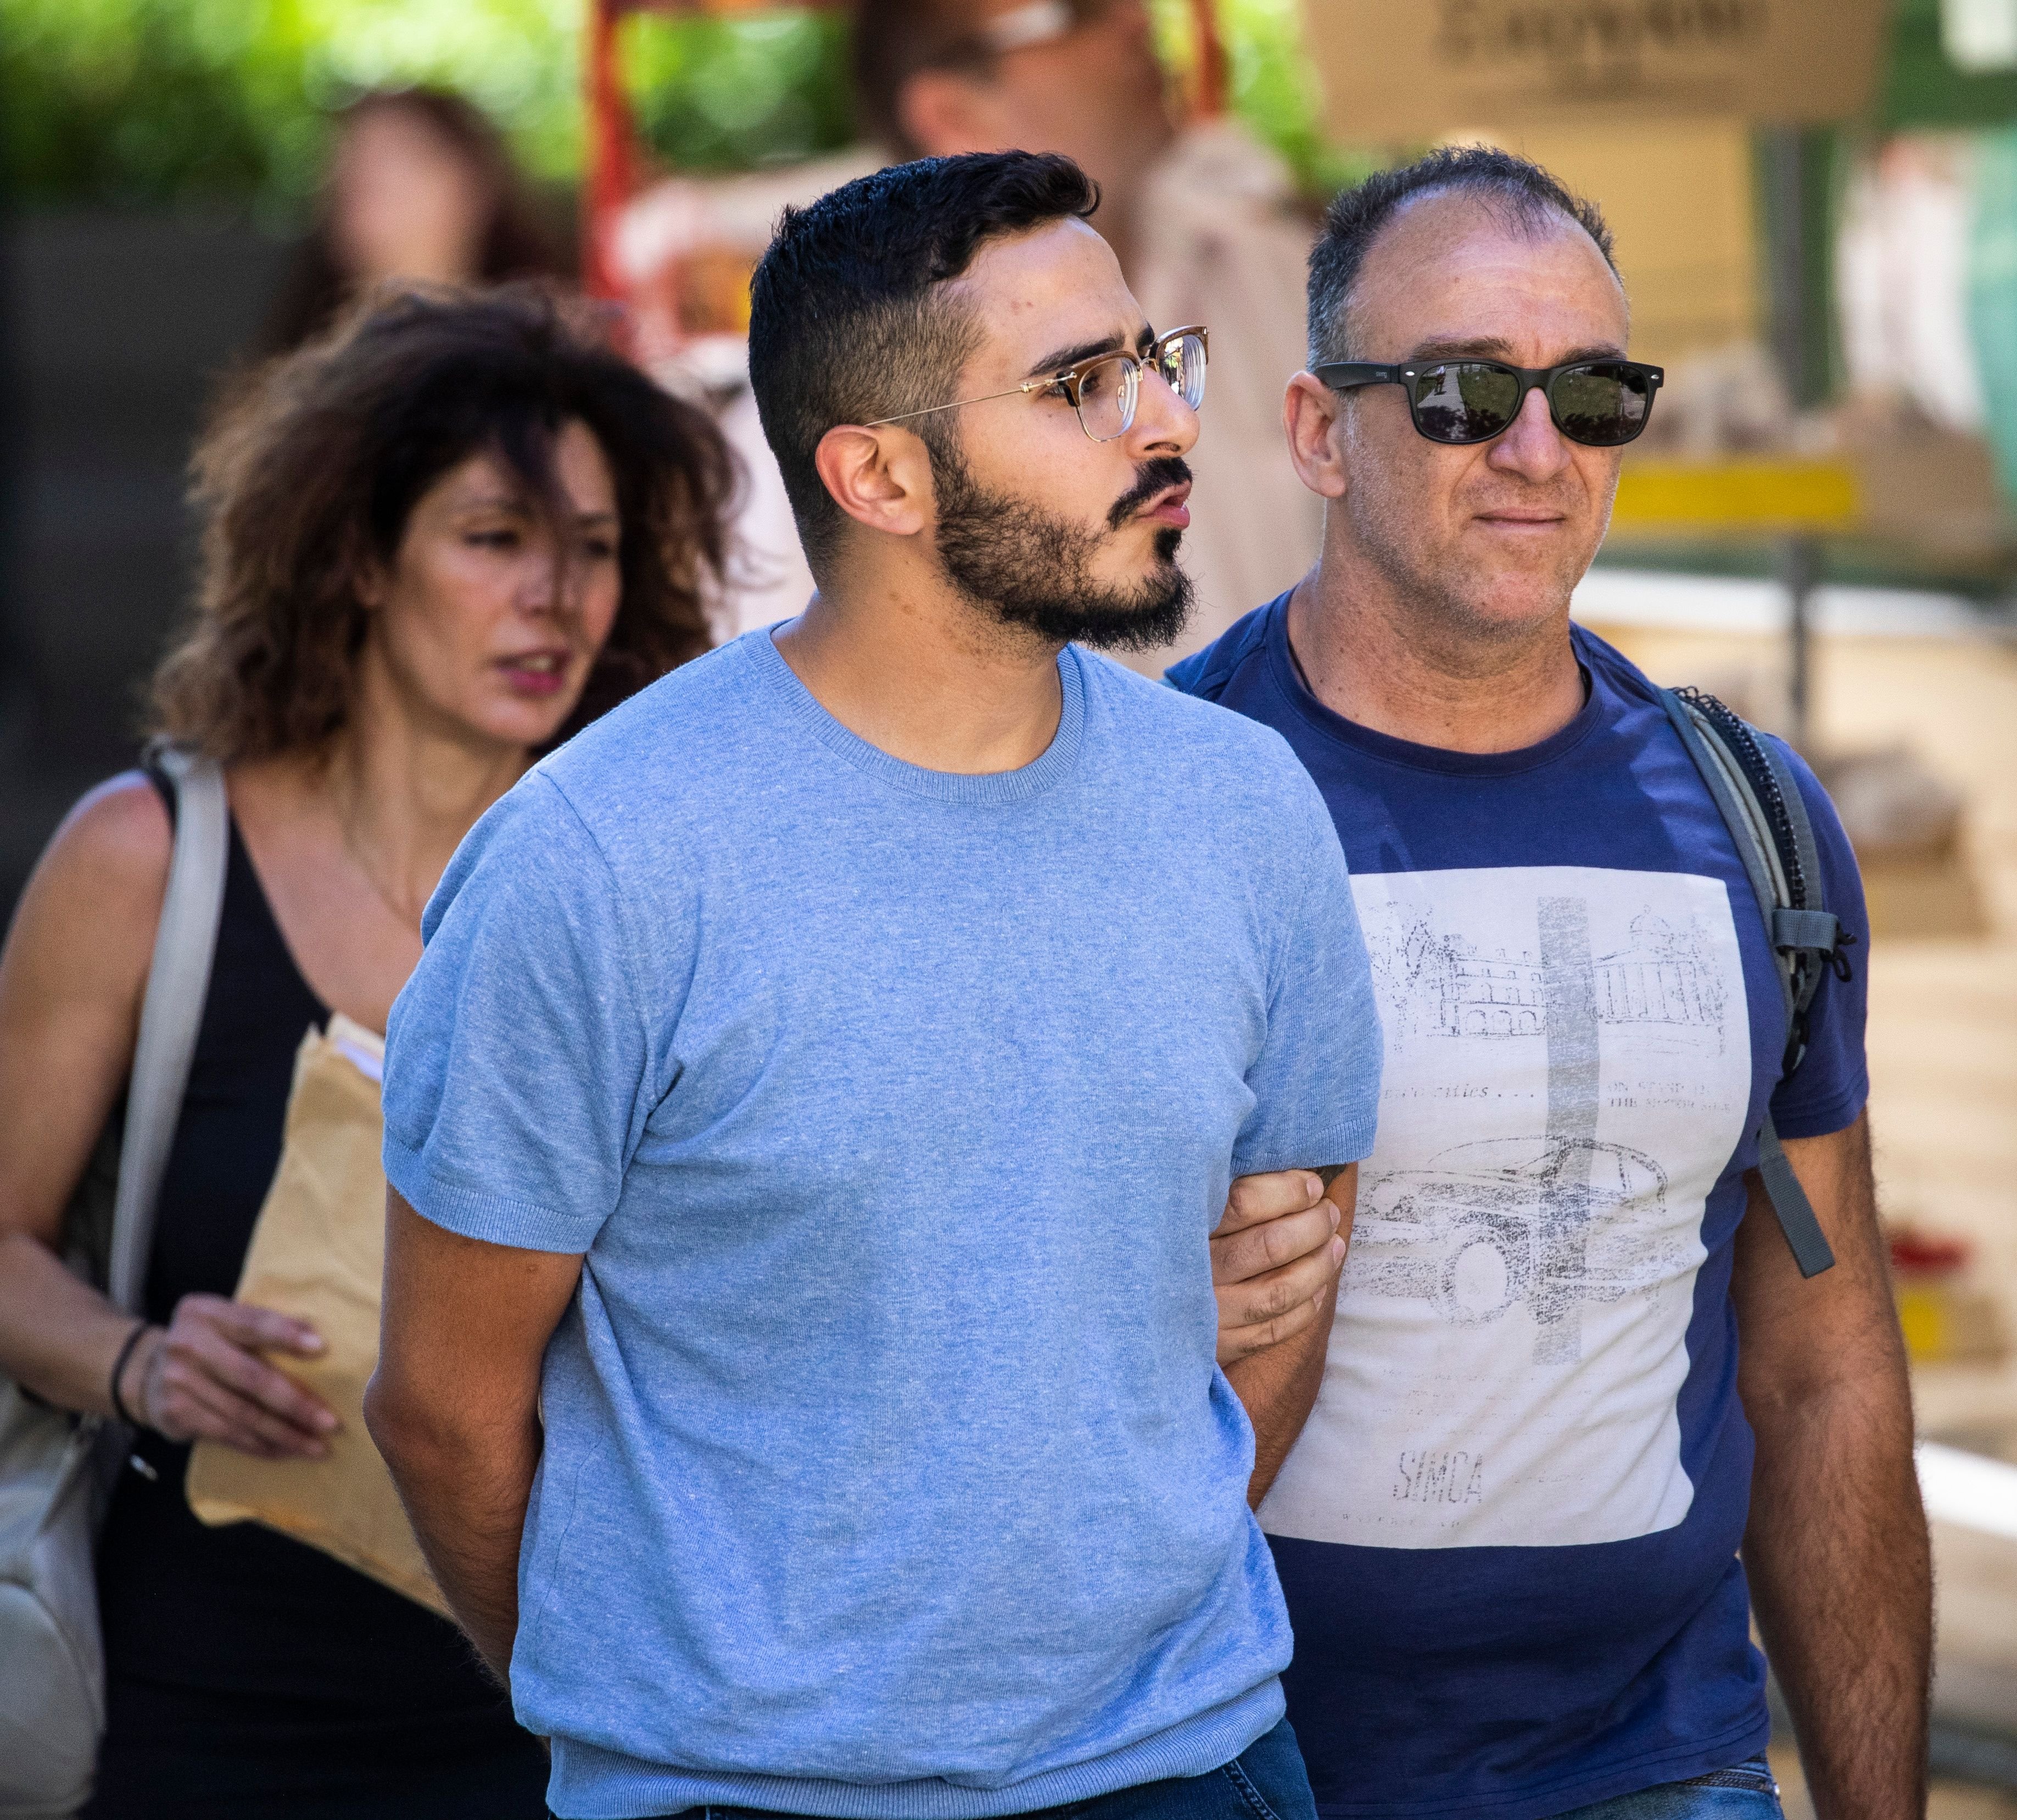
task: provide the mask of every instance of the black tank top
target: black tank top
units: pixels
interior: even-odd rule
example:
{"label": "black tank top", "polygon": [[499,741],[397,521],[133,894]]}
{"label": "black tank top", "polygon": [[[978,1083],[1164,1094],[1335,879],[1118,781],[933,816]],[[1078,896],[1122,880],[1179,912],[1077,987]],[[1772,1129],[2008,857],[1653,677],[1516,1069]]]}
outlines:
{"label": "black tank top", "polygon": [[[112,1771],[126,1746],[182,1741],[184,1774],[201,1779],[203,1757],[228,1766],[231,1798],[255,1803],[261,1760],[298,1797],[316,1786],[312,1764],[323,1758],[348,1782],[368,1763],[379,1786],[359,1793],[359,1813],[403,1814],[399,1791],[411,1768],[459,1762],[490,1771],[488,1814],[543,1811],[543,1760],[454,1626],[324,1554],[252,1522],[210,1529],[196,1520],[183,1495],[189,1449],[146,1433],[134,1450],[155,1472],[151,1479],[130,1468],[121,1475],[100,1548],[99,1573],[111,1706],[106,1768]],[[305,1032],[329,1017],[288,952],[233,821],[215,961],[183,1106],[160,1195],[145,1303],[148,1318],[164,1324],[186,1293],[233,1294],[256,1218],[279,1161],[294,1054]],[[499,1803],[499,1757],[514,1760],[525,1800]],[[437,1796],[417,1813],[455,1812]]]}

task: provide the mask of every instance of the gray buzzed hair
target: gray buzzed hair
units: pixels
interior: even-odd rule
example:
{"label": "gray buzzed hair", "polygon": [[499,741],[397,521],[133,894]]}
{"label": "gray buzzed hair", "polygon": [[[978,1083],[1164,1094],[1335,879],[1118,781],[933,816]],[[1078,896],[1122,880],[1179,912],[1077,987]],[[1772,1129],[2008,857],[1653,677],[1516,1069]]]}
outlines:
{"label": "gray buzzed hair", "polygon": [[1373,243],[1406,202],[1427,193],[1461,193],[1477,197],[1521,230],[1538,231],[1550,218],[1566,219],[1586,232],[1615,275],[1618,270],[1611,232],[1596,204],[1577,195],[1546,170],[1526,159],[1496,148],[1474,146],[1441,148],[1407,165],[1379,172],[1336,196],[1326,213],[1322,230],[1309,257],[1308,285],[1308,364],[1353,359],[1348,320],[1353,287]]}

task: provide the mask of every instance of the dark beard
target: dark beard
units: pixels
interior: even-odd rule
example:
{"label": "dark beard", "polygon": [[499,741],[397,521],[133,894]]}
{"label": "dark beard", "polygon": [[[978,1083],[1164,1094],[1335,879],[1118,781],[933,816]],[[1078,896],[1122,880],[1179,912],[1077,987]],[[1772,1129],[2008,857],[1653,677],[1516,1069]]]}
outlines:
{"label": "dark beard", "polygon": [[[1026,628],[1049,643],[1078,642],[1099,649],[1146,651],[1170,643],[1183,629],[1193,606],[1194,585],[1175,560],[1182,532],[1172,527],[1158,531],[1153,541],[1158,564],[1141,582],[1128,589],[1104,586],[1092,578],[1092,564],[1102,541],[1099,535],[1006,494],[990,492],[976,482],[955,446],[931,448],[937,509],[936,548],[951,578],[962,593],[1005,624]],[[1109,525],[1116,530],[1150,497],[1190,477],[1187,467],[1175,457],[1162,457],[1141,465],[1135,486],[1110,510]]]}

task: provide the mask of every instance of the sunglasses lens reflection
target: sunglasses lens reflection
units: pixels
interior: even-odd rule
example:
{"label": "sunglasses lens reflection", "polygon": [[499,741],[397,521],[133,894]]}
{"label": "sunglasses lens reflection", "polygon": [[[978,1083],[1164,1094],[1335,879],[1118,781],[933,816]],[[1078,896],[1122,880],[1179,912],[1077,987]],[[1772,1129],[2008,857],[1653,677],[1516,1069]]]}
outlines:
{"label": "sunglasses lens reflection", "polygon": [[1415,420],[1422,434],[1450,444],[1485,441],[1503,432],[1512,423],[1519,404],[1520,384],[1516,376],[1504,368],[1483,362],[1449,362],[1427,368],[1416,377],[1413,387]]}
{"label": "sunglasses lens reflection", "polygon": [[1652,391],[1645,375],[1614,363],[1596,363],[1569,369],[1558,376],[1552,388],[1550,401],[1555,420],[1564,436],[1591,446],[1611,446],[1632,440],[1643,429],[1650,411]]}

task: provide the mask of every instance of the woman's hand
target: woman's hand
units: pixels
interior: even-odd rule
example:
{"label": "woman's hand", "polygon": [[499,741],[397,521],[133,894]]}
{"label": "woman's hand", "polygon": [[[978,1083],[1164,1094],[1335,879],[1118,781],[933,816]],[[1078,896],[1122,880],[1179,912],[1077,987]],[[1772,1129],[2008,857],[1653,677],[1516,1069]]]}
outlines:
{"label": "woman's hand", "polygon": [[327,1437],[339,1426],[338,1419],[321,1400],[301,1387],[260,1355],[269,1351],[312,1358],[324,1350],[321,1337],[306,1323],[277,1313],[209,1294],[192,1293],[179,1301],[171,1324],[143,1340],[121,1384],[129,1407],[144,1422],[175,1442],[210,1439],[263,1458],[320,1458],[328,1453]]}

